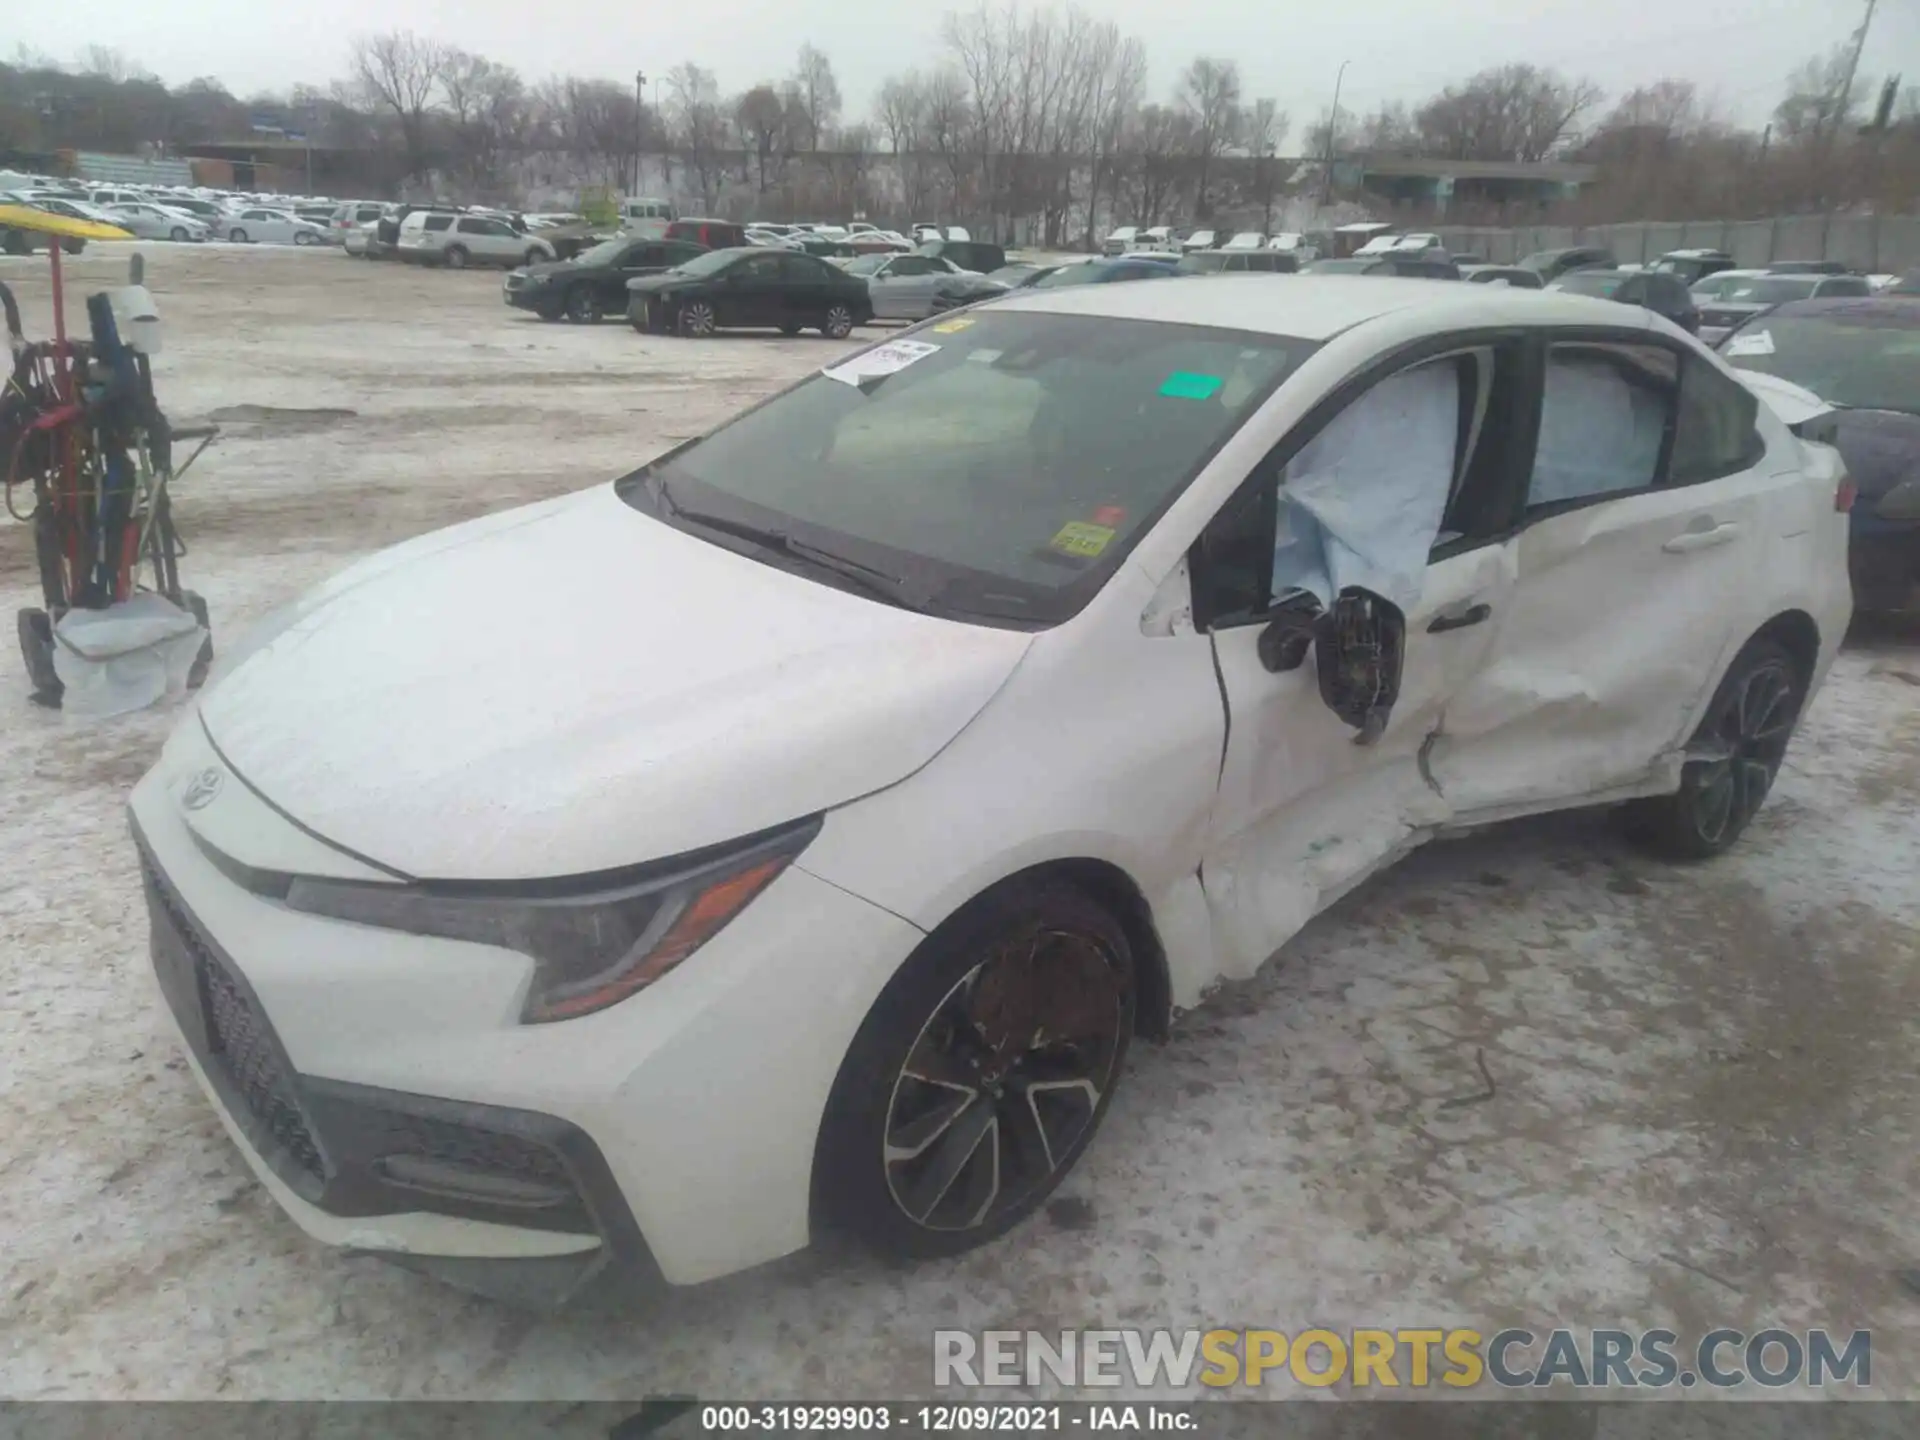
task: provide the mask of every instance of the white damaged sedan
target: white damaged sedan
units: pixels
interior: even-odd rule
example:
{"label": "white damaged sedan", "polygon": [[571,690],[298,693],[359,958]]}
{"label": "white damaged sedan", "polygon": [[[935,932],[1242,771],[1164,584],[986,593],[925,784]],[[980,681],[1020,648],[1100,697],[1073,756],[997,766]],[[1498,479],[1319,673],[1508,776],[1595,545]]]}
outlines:
{"label": "white damaged sedan", "polygon": [[1090,1143],[1138,1036],[1158,1037],[1218,979],[1247,976],[1340,894],[1436,833],[1535,811],[1620,801],[1633,830],[1667,854],[1705,858],[1732,844],[1759,806],[1848,622],[1846,478],[1831,448],[1794,432],[1703,347],[1648,312],[1578,297],[1400,280],[1247,277],[1024,292],[861,352],[610,485],[429,535],[356,565],[265,626],[197,704],[131,798],[160,986],[201,1083],[262,1182],[311,1235],[499,1293],[557,1301],[595,1277],[695,1283],[791,1252],[835,1225],[894,1255],[945,1255],[990,1240],[1035,1210]]}

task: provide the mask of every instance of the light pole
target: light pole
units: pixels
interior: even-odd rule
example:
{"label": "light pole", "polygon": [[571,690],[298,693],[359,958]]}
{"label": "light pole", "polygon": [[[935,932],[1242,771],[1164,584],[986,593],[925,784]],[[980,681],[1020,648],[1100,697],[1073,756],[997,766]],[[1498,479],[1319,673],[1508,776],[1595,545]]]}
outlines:
{"label": "light pole", "polygon": [[644,88],[646,77],[643,71],[637,71],[635,78],[636,110],[636,144],[632,195],[637,196],[641,188],[643,151],[645,126],[644,115]]}
{"label": "light pole", "polygon": [[1322,201],[1323,207],[1330,202],[1335,139],[1337,128],[1341,87],[1345,72],[1351,60],[1344,60],[1338,69],[1327,131],[1323,161],[1323,180]]}

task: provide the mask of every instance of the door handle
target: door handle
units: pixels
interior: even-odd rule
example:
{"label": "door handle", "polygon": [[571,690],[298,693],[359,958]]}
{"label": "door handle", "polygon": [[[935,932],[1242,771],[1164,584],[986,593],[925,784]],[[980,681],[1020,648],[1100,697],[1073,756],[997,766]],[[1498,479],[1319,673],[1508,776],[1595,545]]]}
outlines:
{"label": "door handle", "polygon": [[1735,522],[1726,522],[1703,529],[1689,530],[1673,537],[1663,544],[1662,549],[1668,553],[1688,553],[1728,543],[1737,538],[1741,532],[1741,527]]}
{"label": "door handle", "polygon": [[1441,633],[1480,624],[1491,617],[1491,606],[1485,603],[1477,603],[1457,612],[1437,616],[1427,627],[1428,633]]}

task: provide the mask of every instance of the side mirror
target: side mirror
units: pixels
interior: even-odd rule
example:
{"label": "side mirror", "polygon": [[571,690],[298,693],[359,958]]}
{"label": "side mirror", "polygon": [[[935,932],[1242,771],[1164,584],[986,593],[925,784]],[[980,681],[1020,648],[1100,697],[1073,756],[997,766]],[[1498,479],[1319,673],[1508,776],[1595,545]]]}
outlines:
{"label": "side mirror", "polygon": [[1314,639],[1316,626],[1323,611],[1317,596],[1304,592],[1297,592],[1286,597],[1271,609],[1257,642],[1257,654],[1264,668],[1271,673],[1284,673],[1297,669],[1303,664]]}

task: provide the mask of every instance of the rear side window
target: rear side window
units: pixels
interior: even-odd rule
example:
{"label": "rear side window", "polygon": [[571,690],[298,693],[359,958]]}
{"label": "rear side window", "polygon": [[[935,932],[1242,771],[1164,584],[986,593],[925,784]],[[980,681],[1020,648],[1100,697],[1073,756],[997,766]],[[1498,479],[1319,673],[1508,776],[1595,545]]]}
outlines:
{"label": "rear side window", "polygon": [[1684,362],[1679,385],[1679,410],[1667,480],[1672,486],[1699,483],[1748,469],[1762,457],[1765,447],[1756,427],[1758,403],[1755,395],[1702,358],[1689,355]]}
{"label": "rear side window", "polygon": [[1585,502],[1647,490],[1657,484],[1663,451],[1676,406],[1678,355],[1661,347],[1582,342],[1551,345],[1548,352],[1537,446],[1527,499],[1528,516],[1574,508]]}
{"label": "rear side window", "polygon": [[423,223],[423,230],[436,232],[448,230],[452,223],[452,217],[446,216],[428,216]]}

